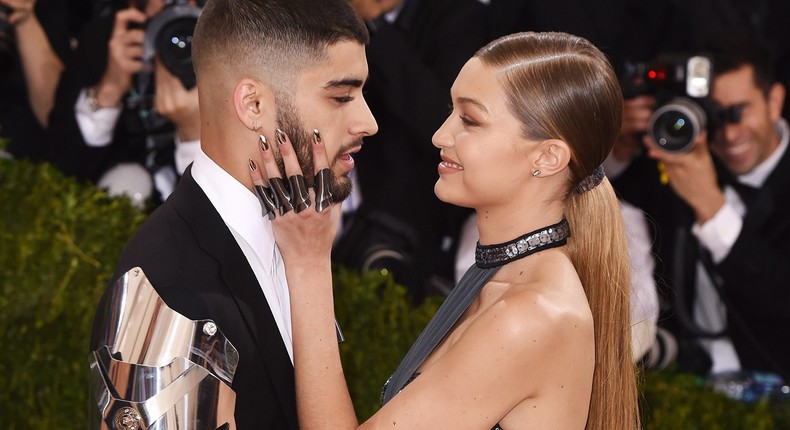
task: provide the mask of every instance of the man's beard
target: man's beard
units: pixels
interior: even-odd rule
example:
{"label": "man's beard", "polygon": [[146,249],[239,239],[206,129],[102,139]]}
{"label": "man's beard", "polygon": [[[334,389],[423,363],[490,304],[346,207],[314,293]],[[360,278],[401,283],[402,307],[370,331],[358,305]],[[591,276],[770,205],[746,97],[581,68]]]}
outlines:
{"label": "man's beard", "polygon": [[[277,97],[277,121],[279,128],[287,134],[294,148],[307,185],[313,187],[315,174],[313,161],[312,144],[313,138],[312,133],[306,130],[291,103],[283,97]],[[330,189],[334,203],[345,200],[351,194],[352,188],[351,179],[346,175],[336,176],[333,171]],[[329,167],[334,166],[338,156],[362,144],[361,139],[342,146],[334,157],[329,160]],[[281,172],[285,177],[285,167],[281,156],[277,153],[276,161]]]}

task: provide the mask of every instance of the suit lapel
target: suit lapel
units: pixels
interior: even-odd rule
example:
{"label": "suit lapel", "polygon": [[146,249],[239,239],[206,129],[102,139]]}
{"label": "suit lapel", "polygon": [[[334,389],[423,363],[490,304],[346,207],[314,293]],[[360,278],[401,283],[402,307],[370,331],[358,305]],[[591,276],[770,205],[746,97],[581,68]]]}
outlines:
{"label": "suit lapel", "polygon": [[781,159],[758,192],[753,202],[748,208],[746,217],[744,223],[750,226],[762,226],[768,221],[769,217],[776,212],[776,205],[790,183],[790,148],[788,148],[783,155]]}
{"label": "suit lapel", "polygon": [[295,410],[294,372],[293,367],[271,311],[255,275],[241,250],[222,219],[205,194],[191,176],[191,165],[185,172],[178,185],[182,192],[172,194],[175,208],[190,226],[202,248],[220,262],[222,280],[234,299],[247,328],[253,338],[266,365],[270,377],[293,427],[298,428]]}

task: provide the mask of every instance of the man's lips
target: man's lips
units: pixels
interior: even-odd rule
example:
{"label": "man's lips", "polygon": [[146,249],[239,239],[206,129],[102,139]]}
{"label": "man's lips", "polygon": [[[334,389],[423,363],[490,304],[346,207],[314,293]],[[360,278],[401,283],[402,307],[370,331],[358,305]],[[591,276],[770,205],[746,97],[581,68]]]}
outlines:
{"label": "man's lips", "polygon": [[337,157],[339,160],[348,161],[353,161],[353,155],[359,152],[361,148],[362,147],[355,147],[341,154]]}
{"label": "man's lips", "polygon": [[349,171],[353,170],[355,166],[354,154],[356,154],[362,148],[358,146],[350,149],[342,153],[336,157],[336,161],[340,163],[344,168],[344,170]]}

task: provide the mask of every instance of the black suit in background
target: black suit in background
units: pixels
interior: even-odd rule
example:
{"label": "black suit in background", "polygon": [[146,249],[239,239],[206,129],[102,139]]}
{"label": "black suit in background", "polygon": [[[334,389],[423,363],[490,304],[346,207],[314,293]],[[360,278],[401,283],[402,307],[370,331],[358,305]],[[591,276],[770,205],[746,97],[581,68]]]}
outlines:
{"label": "black suit in background", "polygon": [[[438,274],[445,279],[452,281],[452,254],[442,247],[443,237],[454,238],[467,212],[442,202],[434,195],[433,188],[438,176],[439,150],[432,145],[432,136],[448,116],[449,90],[462,66],[486,41],[486,7],[476,0],[407,0],[397,19],[392,25],[380,18],[371,25],[371,41],[367,49],[370,77],[366,86],[366,98],[379,126],[378,134],[366,138],[366,145],[358,155],[357,172],[365,209],[383,213],[398,220],[403,226],[395,228],[404,236],[415,236],[411,244],[414,275],[422,279]],[[410,285],[419,296],[422,286]]]}
{"label": "black suit in background", "polygon": [[[295,400],[294,369],[262,290],[243,253],[226,225],[205,194],[191,176],[191,166],[185,173],[169,199],[152,214],[129,242],[117,267],[114,280],[135,266],[141,267],[158,293],[170,308],[191,319],[212,319],[237,349],[239,353],[239,364],[231,386],[237,395],[235,415],[238,429],[298,429]],[[98,348],[96,339],[104,328],[94,326],[91,350]]]}
{"label": "black suit in background", "polygon": [[789,149],[761,188],[755,192],[741,195],[748,205],[742,231],[727,257],[712,268],[715,278],[720,278],[719,284],[728,306],[728,320],[729,334],[736,348],[743,368],[749,370],[765,370],[779,373],[786,381],[790,379],[790,290],[790,153]]}
{"label": "black suit in background", "polygon": [[585,38],[609,56],[613,55],[613,49],[620,41],[625,24],[625,4],[627,0],[602,0],[593,2],[584,0],[491,0],[491,39],[512,33],[527,31],[554,31],[565,32]]}
{"label": "black suit in background", "polygon": [[[727,306],[727,334],[733,342],[743,369],[775,372],[790,381],[790,263],[790,153],[789,149],[759,190],[751,192],[735,187],[747,206],[742,231],[727,257],[717,265],[710,262],[706,266]],[[678,360],[681,369],[706,373],[711,362],[693,346],[698,337],[694,327],[688,325],[693,318],[697,263],[706,256],[690,229],[694,219],[691,209],[673,193],[669,185],[660,185],[655,161],[642,157],[636,160],[623,175],[614,182],[619,192],[625,194],[628,200],[645,211],[657,232],[659,287],[664,302],[660,325],[675,333],[681,345]],[[735,183],[721,166],[717,166],[722,185]]]}

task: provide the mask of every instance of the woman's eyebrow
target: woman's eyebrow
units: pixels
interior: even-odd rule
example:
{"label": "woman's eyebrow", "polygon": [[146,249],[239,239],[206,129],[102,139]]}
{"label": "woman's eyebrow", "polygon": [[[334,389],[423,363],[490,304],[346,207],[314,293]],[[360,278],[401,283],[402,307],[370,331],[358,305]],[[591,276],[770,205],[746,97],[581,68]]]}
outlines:
{"label": "woman's eyebrow", "polygon": [[459,97],[456,101],[460,104],[471,104],[475,106],[485,113],[488,114],[489,112],[487,108],[479,101],[475,99],[466,97]]}

